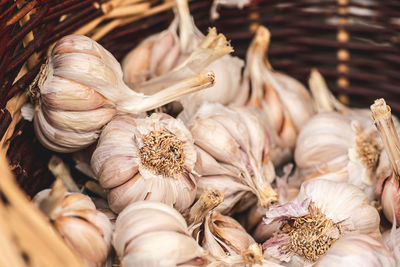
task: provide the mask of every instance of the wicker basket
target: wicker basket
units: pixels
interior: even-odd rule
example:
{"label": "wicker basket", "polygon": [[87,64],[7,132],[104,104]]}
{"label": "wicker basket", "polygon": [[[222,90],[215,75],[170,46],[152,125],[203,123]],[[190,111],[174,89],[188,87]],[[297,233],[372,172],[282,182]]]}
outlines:
{"label": "wicker basket", "polygon": [[[393,0],[253,0],[250,5],[242,9],[219,8],[220,19],[214,21],[210,20],[210,7],[213,0],[192,0],[189,5],[198,27],[204,32],[211,26],[215,26],[231,40],[237,56],[244,57],[248,45],[257,26],[261,24],[271,29],[272,39],[269,55],[273,66],[277,69],[287,73],[305,83],[312,67],[317,67],[326,78],[330,87],[342,101],[354,106],[369,106],[375,98],[384,97],[396,115],[400,114],[400,1]],[[47,168],[47,163],[52,153],[41,146],[35,138],[31,123],[21,119],[20,107],[27,100],[24,92],[35,77],[45,59],[48,48],[61,37],[75,32],[88,35],[99,42],[119,60],[142,39],[167,27],[173,18],[173,0],[18,0],[0,0],[0,142],[2,154],[6,156],[21,188],[30,196],[50,185],[53,179]],[[86,179],[77,173],[72,173],[78,178]],[[9,189],[0,183],[2,191]],[[64,160],[69,161],[68,157],[63,156]]]}

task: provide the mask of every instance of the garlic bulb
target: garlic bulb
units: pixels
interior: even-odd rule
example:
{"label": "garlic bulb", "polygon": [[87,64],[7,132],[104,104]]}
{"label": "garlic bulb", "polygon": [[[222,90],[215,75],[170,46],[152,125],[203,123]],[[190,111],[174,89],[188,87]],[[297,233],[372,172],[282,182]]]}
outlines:
{"label": "garlic bulb", "polygon": [[[128,84],[139,85],[137,90],[147,94],[156,92],[161,88],[156,88],[152,86],[159,78],[159,73],[167,74],[170,76],[183,75],[181,65],[191,58],[195,59],[191,67],[192,72],[201,72],[206,68],[212,70],[215,74],[215,85],[204,92],[193,94],[189,97],[184,97],[179,100],[184,109],[183,120],[190,118],[201,103],[206,101],[227,104],[232,102],[240,90],[241,70],[244,65],[243,61],[238,58],[227,55],[234,50],[229,45],[225,38],[221,33],[219,40],[214,41],[204,36],[196,27],[189,11],[187,0],[175,0],[175,19],[167,30],[145,40],[137,47],[129,53],[124,60],[123,68],[126,75],[125,78]],[[229,47],[216,57],[212,57],[204,51],[195,58],[189,55],[197,50],[205,50],[211,45],[217,45],[221,47]],[[204,64],[200,64],[196,62],[200,59],[204,60]],[[143,84],[139,82],[147,79],[151,79]],[[213,27],[210,31],[217,32]],[[157,70],[159,65],[162,71]],[[177,37],[177,31],[179,31],[179,37]],[[160,48],[163,44],[164,48]]]}
{"label": "garlic bulb", "polygon": [[360,124],[347,116],[336,112],[325,112],[316,115],[308,121],[301,131],[298,138],[294,156],[296,164],[305,180],[318,177],[322,179],[338,180],[356,185],[365,191],[370,199],[374,199],[374,188],[376,181],[375,172],[380,154],[381,148],[377,139],[377,132],[372,129],[363,129]]}
{"label": "garlic bulb", "polygon": [[214,103],[206,103],[201,106],[188,124],[196,145],[200,148],[198,152],[199,160],[196,166],[196,170],[201,176],[199,183],[199,194],[208,189],[217,189],[222,191],[226,199],[217,210],[228,214],[234,207],[237,211],[247,209],[253,203],[248,201],[241,202],[245,206],[235,207],[239,200],[250,192],[257,197],[260,205],[266,207],[277,201],[277,196],[271,186],[275,176],[274,168],[265,150],[268,150],[268,144],[265,137],[265,133],[261,123],[250,111],[243,108],[230,108]]}
{"label": "garlic bulb", "polygon": [[324,267],[345,267],[349,266],[362,267],[378,267],[383,266],[388,267],[392,267],[396,266],[394,259],[388,250],[381,243],[367,235],[359,234],[348,234],[336,241],[329,249],[327,253],[316,262],[315,267],[321,266]]}
{"label": "garlic bulb", "polygon": [[116,221],[115,232],[113,238],[113,245],[120,259],[122,267],[126,267],[133,266],[138,267],[142,266],[146,267],[153,266],[157,267],[168,266],[202,266],[206,263],[204,251],[190,235],[185,221],[181,214],[171,207],[163,203],[152,201],[140,201],[131,204],[120,213]]}
{"label": "garlic bulb", "polygon": [[52,189],[46,189],[40,192],[34,197],[33,201],[49,218],[57,230],[67,243],[80,255],[87,266],[101,266],[106,259],[111,245],[112,226],[106,215],[96,209],[95,205],[88,196],[78,193],[67,193],[61,182],[57,179]]}
{"label": "garlic bulb", "polygon": [[399,182],[400,176],[400,141],[392,119],[390,107],[385,103],[384,99],[377,99],[373,105],[371,105],[372,117],[375,125],[378,130],[384,145],[387,154],[391,164],[392,172],[386,177],[381,177],[379,183],[378,192],[384,214],[387,219],[392,223],[396,222],[399,226],[400,218],[400,187]]}
{"label": "garlic bulb", "polygon": [[101,185],[105,188],[109,189],[108,200],[110,207],[114,212],[119,213],[130,203],[142,200],[155,200],[174,206],[177,210],[182,211],[189,207],[194,200],[196,193],[196,175],[193,171],[196,160],[196,153],[192,136],[183,123],[164,113],[153,113],[150,117],[140,118],[129,115],[115,117],[104,129],[101,135],[97,146],[92,156],[91,163],[92,168]]}
{"label": "garlic bulb", "polygon": [[[176,100],[186,94],[211,86],[214,80],[213,72],[203,73],[184,80],[175,80],[171,83],[167,77],[163,78],[164,83],[169,83],[170,86],[151,96],[138,93],[132,90],[123,83],[121,67],[114,57],[99,44],[87,37],[80,35],[68,35],[59,40],[52,50],[47,62],[38,77],[37,82],[38,91],[34,92],[37,88],[31,88],[31,93],[36,100],[34,123],[36,133],[38,138],[45,147],[58,152],[72,152],[88,146],[97,140],[100,129],[112,119],[117,113],[127,113],[138,114]],[[32,87],[36,86],[35,82]]]}
{"label": "garlic bulb", "polygon": [[[255,107],[263,108],[272,127],[280,142],[278,147],[293,149],[296,142],[297,135],[302,127],[314,113],[312,105],[312,100],[306,88],[299,82],[290,76],[274,71],[268,61],[265,54],[267,52],[270,40],[270,33],[264,26],[259,26],[255,36],[251,43],[246,56],[247,62],[244,74],[243,88],[243,92],[250,92],[250,97],[248,101],[248,105],[257,106]],[[246,96],[241,95],[241,101],[245,100]]]}
{"label": "garlic bulb", "polygon": [[190,210],[187,219],[190,224],[189,226],[189,230],[198,241],[202,247],[208,251],[211,255],[217,259],[223,258],[227,256],[240,255],[242,251],[248,248],[250,244],[255,243],[253,239],[237,221],[232,218],[213,211],[215,207],[219,205],[223,200],[223,193],[217,190],[211,190],[204,192]]}
{"label": "garlic bulb", "polygon": [[350,184],[333,182],[328,180],[312,180],[302,184],[299,194],[295,200],[282,205],[271,207],[267,212],[264,220],[267,224],[277,221],[281,222],[281,230],[263,244],[266,256],[272,257],[282,261],[289,262],[289,266],[303,266],[314,262],[328,251],[330,246],[342,237],[348,233],[358,233],[368,235],[378,240],[381,235],[379,229],[380,218],[376,209],[368,204],[368,200],[364,193],[358,188]]}

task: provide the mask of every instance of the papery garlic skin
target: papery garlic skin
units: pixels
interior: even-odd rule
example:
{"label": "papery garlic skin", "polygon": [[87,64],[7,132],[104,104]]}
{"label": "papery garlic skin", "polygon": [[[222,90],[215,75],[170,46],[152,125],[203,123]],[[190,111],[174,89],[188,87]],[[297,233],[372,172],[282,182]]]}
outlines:
{"label": "papery garlic skin", "polygon": [[[214,82],[214,74],[206,72],[193,77],[193,73],[182,79],[176,79],[168,84],[168,88],[162,86],[157,94],[145,95],[134,91],[124,84],[122,77],[122,70],[116,59],[105,49],[95,41],[83,35],[68,35],[59,40],[53,48],[47,61],[30,89],[31,94],[35,101],[34,122],[35,131],[42,144],[49,149],[58,152],[73,152],[88,146],[96,141],[103,126],[109,122],[117,113],[139,114],[173,101],[189,93],[211,86]],[[167,83],[169,78],[165,78],[161,82]]]}
{"label": "papery garlic skin", "polygon": [[185,221],[181,214],[168,205],[159,202],[149,201],[140,201],[131,204],[120,213],[116,221],[113,243],[120,260],[123,267],[138,266],[198,266],[205,264],[204,251],[190,235]]}
{"label": "papery garlic skin", "polygon": [[[236,211],[247,209],[251,202],[242,202],[240,207],[236,205],[240,199],[250,191],[257,197],[259,204],[266,207],[277,201],[277,196],[271,186],[271,184],[275,177],[275,171],[266,151],[268,151],[268,145],[264,130],[260,121],[248,111],[237,108],[230,108],[214,103],[204,103],[187,124],[193,136],[195,143],[200,149],[199,162],[196,166],[196,170],[202,177],[199,182],[199,189],[220,189],[226,198],[226,202],[221,204],[216,210],[220,211],[226,214],[230,212],[234,207]],[[211,168],[207,167],[206,163],[213,167]],[[218,181],[218,177],[225,182]]]}
{"label": "papery garlic skin", "polygon": [[91,166],[101,185],[109,190],[108,199],[110,207],[114,212],[119,213],[130,203],[142,200],[156,200],[173,206],[181,212],[191,205],[195,198],[197,185],[196,175],[193,171],[196,160],[196,151],[194,147],[192,136],[182,122],[163,113],[154,113],[148,118],[136,118],[132,116],[119,116],[115,118],[104,128],[91,160]]}
{"label": "papery garlic skin", "polygon": [[348,234],[341,238],[330,247],[327,253],[316,262],[313,266],[318,267],[318,266],[329,267],[345,267],[349,266],[362,267],[378,267],[383,266],[392,267],[396,266],[394,258],[391,254],[383,245],[383,244],[367,235],[357,234]]}
{"label": "papery garlic skin", "polygon": [[[281,230],[264,243],[265,255],[284,261],[289,262],[289,266],[302,266],[305,264],[310,264],[328,251],[329,247],[342,237],[348,233],[356,233],[368,235],[376,240],[381,238],[379,227],[380,220],[378,212],[374,207],[370,206],[366,195],[358,188],[350,184],[333,182],[328,180],[317,180],[319,179],[306,182],[302,184],[299,194],[295,200],[282,205],[272,207],[266,214],[265,223],[269,224],[276,221],[281,221]],[[306,240],[306,244],[296,243],[300,240]],[[310,226],[314,223],[318,224],[310,228],[305,228]],[[321,247],[320,242],[326,245]],[[290,221],[294,221],[293,226]]]}
{"label": "papery garlic skin", "polygon": [[190,209],[186,215],[187,220],[190,224],[189,227],[189,231],[198,242],[205,249],[216,259],[223,259],[228,256],[241,255],[241,252],[247,249],[251,244],[255,243],[253,239],[237,221],[230,217],[222,215],[214,210],[223,201],[224,197],[222,192],[214,189],[202,193],[198,200]]}
{"label": "papery garlic skin", "polygon": [[[293,78],[284,74],[273,71],[265,55],[269,45],[270,37],[270,33],[264,26],[259,26],[255,36],[251,43],[246,56],[247,62],[242,89],[250,92],[250,97],[246,104],[263,108],[268,118],[270,124],[274,130],[280,142],[280,147],[293,149],[296,142],[297,134],[305,123],[314,113],[311,96],[303,85]],[[246,100],[244,96],[241,101]]]}
{"label": "papery garlic skin", "polygon": [[397,267],[400,263],[400,248],[398,245],[400,241],[400,228],[396,228],[394,223],[392,229],[386,230],[388,231],[383,232],[382,237],[382,241],[384,245],[388,250],[391,254],[395,260]]}
{"label": "papery garlic skin", "polygon": [[381,147],[377,139],[377,132],[370,128],[365,129],[356,121],[352,120],[348,116],[335,112],[327,112],[323,113],[319,113],[309,120],[300,132],[295,151],[295,162],[305,180],[317,178],[334,180],[346,182],[353,184],[364,190],[371,200],[374,198],[374,189],[376,182],[376,176],[375,172],[381,151]]}
{"label": "papery garlic skin", "polygon": [[[80,255],[87,266],[100,267],[107,257],[111,246],[111,238],[113,230],[112,224],[105,214],[97,210],[93,202],[88,196],[78,193],[62,193],[60,202],[53,207],[49,216],[56,229],[68,244]],[[37,194],[32,201],[41,208],[45,202],[52,198],[53,193],[51,189],[45,189]]]}

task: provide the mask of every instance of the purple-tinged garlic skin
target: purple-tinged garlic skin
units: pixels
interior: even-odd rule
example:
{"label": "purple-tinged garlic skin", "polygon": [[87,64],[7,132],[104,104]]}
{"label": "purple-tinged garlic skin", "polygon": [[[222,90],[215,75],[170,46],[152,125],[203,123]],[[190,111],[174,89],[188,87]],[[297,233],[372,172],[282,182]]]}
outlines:
{"label": "purple-tinged garlic skin", "polygon": [[114,212],[119,213],[130,203],[142,200],[156,200],[173,206],[181,212],[191,205],[195,198],[197,186],[197,176],[194,172],[194,167],[196,160],[196,152],[192,136],[182,122],[163,113],[153,113],[150,117],[142,118],[127,115],[114,118],[104,129],[91,159],[91,166],[100,183],[104,188],[109,189],[108,200],[110,207]]}
{"label": "purple-tinged garlic skin", "polygon": [[281,223],[280,230],[264,243],[265,255],[271,257],[287,262],[292,266],[300,266],[298,264],[311,264],[324,255],[332,244],[348,233],[365,234],[377,240],[381,238],[379,227],[380,220],[379,215],[376,209],[370,205],[366,196],[360,189],[353,185],[344,183],[339,183],[327,180],[321,180],[316,179],[303,183],[296,199],[285,204],[271,207],[266,214],[265,223],[270,224],[277,221]]}

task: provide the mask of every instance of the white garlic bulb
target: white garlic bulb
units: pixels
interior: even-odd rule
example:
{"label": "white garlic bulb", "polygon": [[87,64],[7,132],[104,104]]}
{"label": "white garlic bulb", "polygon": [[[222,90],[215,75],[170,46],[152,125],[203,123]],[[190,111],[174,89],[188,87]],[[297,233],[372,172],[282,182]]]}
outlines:
{"label": "white garlic bulb", "polygon": [[147,267],[152,266],[157,267],[168,266],[202,266],[206,263],[204,251],[191,236],[189,232],[185,221],[181,214],[171,207],[163,203],[152,201],[140,201],[131,204],[119,214],[115,226],[115,232],[113,238],[113,244],[120,259],[122,267]]}
{"label": "white garlic bulb", "polygon": [[224,194],[226,201],[215,209],[224,213],[229,213],[234,207],[237,211],[247,209],[254,202],[246,201],[240,201],[241,207],[236,206],[241,199],[250,192],[257,197],[260,205],[266,207],[277,201],[277,196],[272,188],[271,184],[275,177],[275,171],[267,153],[263,153],[268,148],[263,127],[257,117],[244,108],[230,108],[214,103],[206,103],[201,106],[188,124],[196,145],[199,147],[199,161],[196,166],[196,171],[202,176],[199,181],[199,194],[208,189],[218,189]]}
{"label": "white garlic bulb", "polygon": [[270,32],[264,26],[259,26],[255,36],[251,43],[246,56],[247,62],[244,74],[243,88],[244,95],[241,95],[239,102],[247,101],[245,92],[250,92],[250,97],[247,104],[261,108],[263,108],[267,116],[269,122],[279,140],[278,147],[293,149],[296,142],[297,135],[302,127],[314,113],[312,104],[312,100],[306,88],[299,82],[290,76],[274,71],[266,58],[266,54],[270,40]]}
{"label": "white garlic bulb", "polygon": [[397,222],[398,226],[400,223],[400,187],[399,183],[400,175],[400,141],[392,119],[390,107],[385,103],[384,99],[379,99],[371,106],[372,118],[383,142],[387,155],[391,165],[391,171],[388,176],[381,176],[377,190],[385,217],[392,223]]}
{"label": "white garlic bulb", "polygon": [[207,250],[210,254],[217,259],[225,258],[227,256],[241,255],[241,252],[247,249],[252,244],[256,242],[254,240],[237,221],[230,217],[222,215],[214,210],[223,200],[223,193],[217,190],[208,190],[201,195],[199,199],[190,210],[188,216],[188,222],[190,223],[189,230],[198,241],[203,248]]}
{"label": "white garlic bulb", "polygon": [[49,218],[54,225],[56,229],[64,239],[82,258],[85,263],[89,266],[99,267],[106,259],[111,246],[111,237],[113,229],[110,221],[106,215],[96,209],[95,205],[88,196],[78,193],[66,193],[61,181],[57,180],[52,189],[46,189],[40,192],[34,197],[33,201]]}
{"label": "white garlic bulb", "polygon": [[193,171],[196,160],[196,152],[191,134],[182,122],[164,113],[153,113],[150,117],[140,118],[128,115],[115,117],[104,129],[101,135],[97,146],[92,156],[91,163],[92,168],[101,185],[105,188],[110,190],[108,194],[108,199],[110,207],[113,211],[119,213],[130,203],[142,200],[155,200],[174,206],[177,210],[182,211],[189,207],[194,200],[196,193],[196,175]]}
{"label": "white garlic bulb", "polygon": [[36,88],[30,90],[36,100],[34,114],[34,123],[36,134],[43,145],[52,150],[59,152],[72,152],[85,147],[95,142],[102,127],[106,124],[118,113],[128,113],[137,114],[160,106],[175,100],[186,94],[211,86],[214,79],[212,72],[200,74],[191,78],[171,81],[165,76],[163,80],[169,87],[162,86],[162,90],[150,96],[135,92],[125,85],[122,79],[122,71],[120,65],[109,52],[96,42],[87,37],[80,35],[68,35],[59,40],[52,50],[47,62],[38,77],[37,82],[38,92],[34,92]]}
{"label": "white garlic bulb", "polygon": [[381,243],[367,235],[359,234],[348,234],[336,241],[329,249],[327,253],[316,262],[315,267],[321,266],[322,267],[345,267],[349,266],[360,267],[379,267],[383,266],[388,267],[392,267],[396,266],[394,259],[388,250]]}
{"label": "white garlic bulb", "polygon": [[379,229],[380,218],[376,209],[370,205],[366,196],[359,188],[350,184],[333,182],[328,180],[312,180],[302,184],[299,194],[295,200],[282,205],[272,207],[267,211],[266,216],[265,223],[269,224],[275,221],[281,222],[281,230],[263,244],[266,256],[272,257],[282,261],[289,262],[289,266],[303,266],[314,262],[328,251],[330,246],[342,237],[348,233],[358,233],[368,235],[378,240],[381,235]]}
{"label": "white garlic bulb", "polygon": [[[145,40],[137,47],[130,52],[124,60],[123,69],[127,75],[125,79],[129,84],[138,85],[140,91],[147,94],[157,92],[158,88],[151,86],[157,81],[159,73],[167,74],[170,76],[183,75],[181,68],[182,64],[194,56],[188,56],[198,50],[204,50],[211,45],[219,43],[219,47],[229,43],[224,39],[212,40],[204,36],[196,27],[189,11],[187,0],[175,0],[175,19],[167,30]],[[196,62],[190,66],[193,72],[201,72],[206,68],[215,72],[215,85],[204,92],[193,94],[189,97],[184,97],[179,100],[184,109],[184,114],[181,115],[183,120],[190,118],[201,103],[206,101],[226,104],[231,103],[238,93],[240,89],[241,75],[241,71],[244,64],[241,59],[227,55],[234,50],[229,45],[230,49],[213,58],[204,51],[196,57],[197,61],[201,59],[206,63],[202,64]],[[139,82],[146,79],[151,79],[143,84]],[[159,48],[163,43],[167,43],[163,48]],[[162,69],[162,71],[157,70],[159,65]],[[179,37],[176,36],[179,30]],[[216,32],[214,28],[210,30]]]}
{"label": "white garlic bulb", "polygon": [[376,177],[375,172],[380,154],[381,148],[377,139],[377,132],[372,128],[363,129],[360,124],[347,116],[336,112],[324,112],[316,115],[306,123],[299,135],[295,151],[295,162],[305,180],[313,178],[327,179],[346,182],[356,185],[365,191],[371,200],[374,198],[374,189],[376,182]]}

